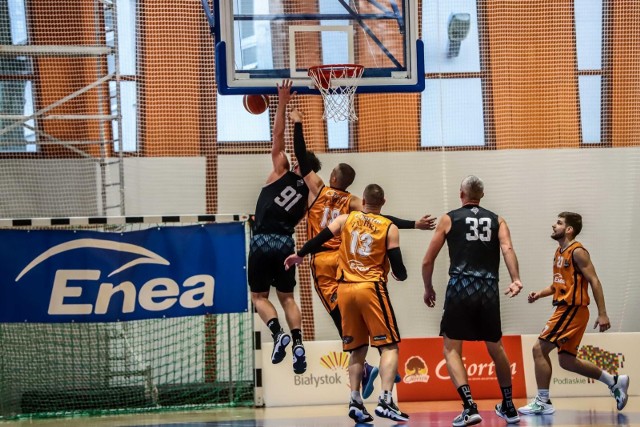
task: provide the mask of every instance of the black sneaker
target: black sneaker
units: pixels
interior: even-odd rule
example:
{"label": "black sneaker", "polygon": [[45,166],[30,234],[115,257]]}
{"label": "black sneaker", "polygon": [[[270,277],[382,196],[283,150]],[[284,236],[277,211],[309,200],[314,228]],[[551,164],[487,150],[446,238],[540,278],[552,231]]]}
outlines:
{"label": "black sneaker", "polygon": [[409,415],[400,411],[396,405],[392,400],[389,404],[383,399],[379,397],[378,404],[375,410],[375,414],[380,417],[391,419],[391,420],[400,422],[409,420]]}
{"label": "black sneaker", "polygon": [[505,420],[509,424],[514,424],[519,422],[520,418],[517,411],[513,405],[505,407],[504,408],[501,402],[495,406],[495,411],[497,415]]}
{"label": "black sneaker", "polygon": [[303,345],[299,344],[293,347],[293,370],[295,374],[303,374],[306,370],[307,366],[305,352]]}
{"label": "black sneaker", "polygon": [[291,337],[282,330],[274,337],[274,345],[271,358],[273,364],[277,364],[281,362],[284,358],[286,354],[286,348],[291,341]]}
{"label": "black sneaker", "polygon": [[477,406],[474,402],[470,407],[463,409],[462,413],[455,418],[452,423],[453,427],[463,427],[477,424],[481,422],[482,418],[478,412]]}
{"label": "black sneaker", "polygon": [[353,400],[351,400],[349,404],[349,411],[348,416],[352,419],[357,423],[369,423],[373,421],[373,417],[369,414],[364,405]]}

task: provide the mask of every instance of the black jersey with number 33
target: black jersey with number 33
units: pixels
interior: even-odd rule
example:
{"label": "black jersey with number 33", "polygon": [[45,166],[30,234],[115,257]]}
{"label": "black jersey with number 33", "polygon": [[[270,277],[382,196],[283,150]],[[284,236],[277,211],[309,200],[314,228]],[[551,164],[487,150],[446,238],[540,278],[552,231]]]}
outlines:
{"label": "black jersey with number 33", "polygon": [[448,212],[452,225],[446,239],[448,246],[450,258],[450,267],[449,272],[450,276],[458,276],[462,275],[493,279],[499,279],[498,273],[500,261],[500,247],[498,233],[499,228],[498,215],[477,205],[466,205],[458,209]]}
{"label": "black jersey with number 33", "polygon": [[255,213],[254,234],[280,234],[293,235],[295,226],[305,214],[307,205],[309,191],[302,177],[290,171],[289,171],[280,178],[262,188],[256,206]]}

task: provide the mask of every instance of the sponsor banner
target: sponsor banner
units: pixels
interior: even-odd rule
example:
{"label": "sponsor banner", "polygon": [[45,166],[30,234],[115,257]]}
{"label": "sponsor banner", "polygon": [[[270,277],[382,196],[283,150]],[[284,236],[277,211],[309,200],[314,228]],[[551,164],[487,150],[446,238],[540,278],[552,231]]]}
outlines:
{"label": "sponsor banner", "polygon": [[[340,340],[334,341],[308,341],[304,343],[307,361],[307,371],[303,374],[297,375],[293,372],[291,344],[287,348],[287,354],[284,360],[277,365],[271,364],[271,355],[273,348],[273,342],[262,343],[262,372],[264,399],[265,406],[291,406],[337,404],[345,404],[345,415],[350,396],[348,369],[350,354],[342,351],[342,344]],[[379,375],[375,382],[374,393],[364,402],[368,402],[367,408],[372,415],[381,389]],[[376,349],[370,348],[367,357],[367,362],[376,367],[379,362],[379,355]],[[394,399],[396,398],[394,387]]]}
{"label": "sponsor banner", "polygon": [[[640,333],[589,333],[585,334],[578,348],[578,357],[592,363],[614,375],[619,374],[625,374],[633,378],[640,378],[640,358],[636,357],[640,350]],[[552,366],[552,375],[550,387],[551,397],[572,397],[609,396],[609,390],[603,383],[582,376],[563,369],[559,366],[557,351],[554,350],[550,355]],[[527,396],[534,397],[537,393],[537,386],[535,376],[535,367],[531,353],[531,349],[538,339],[538,335],[522,335],[523,354],[529,355],[524,359]],[[640,395],[640,387],[629,387],[629,395]]]}
{"label": "sponsor banner", "polygon": [[[443,340],[441,336],[431,338],[415,338],[403,339],[399,346],[400,352],[398,369],[403,380],[398,386],[398,395],[399,401],[459,400],[458,393],[449,376],[443,353]],[[495,366],[487,351],[484,342],[463,342],[463,360],[468,376],[468,380],[474,399],[498,399],[502,397],[500,388],[496,379]],[[514,398],[526,397],[521,340],[519,336],[503,336],[502,341],[511,365]]]}
{"label": "sponsor banner", "polygon": [[0,230],[0,322],[105,322],[216,313],[247,312],[247,300],[245,231],[243,222],[179,227],[164,227],[132,232],[114,233],[74,230]]}

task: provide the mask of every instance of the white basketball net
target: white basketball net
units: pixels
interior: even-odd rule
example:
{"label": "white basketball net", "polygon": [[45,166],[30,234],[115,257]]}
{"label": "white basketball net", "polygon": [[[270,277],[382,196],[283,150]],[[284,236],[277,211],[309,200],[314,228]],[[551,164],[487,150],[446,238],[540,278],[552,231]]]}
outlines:
{"label": "white basketball net", "polygon": [[337,122],[347,120],[351,122],[356,121],[357,117],[354,105],[354,96],[359,81],[362,76],[364,70],[363,66],[352,64],[342,64],[340,65],[328,65],[313,67],[309,68],[309,74],[323,97],[324,101],[324,119],[332,119]]}

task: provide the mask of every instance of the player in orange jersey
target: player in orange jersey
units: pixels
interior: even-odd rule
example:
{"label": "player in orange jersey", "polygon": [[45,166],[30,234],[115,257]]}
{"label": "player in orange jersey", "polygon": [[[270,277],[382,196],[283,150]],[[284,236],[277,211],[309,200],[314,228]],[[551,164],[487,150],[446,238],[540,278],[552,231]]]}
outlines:
{"label": "player in orange jersey", "polygon": [[409,419],[408,415],[400,411],[391,397],[398,364],[398,344],[401,340],[398,327],[387,289],[387,277],[390,267],[397,280],[406,280],[407,276],[400,249],[398,228],[387,218],[381,215],[380,211],[385,202],[383,189],[374,183],[364,189],[362,210],[339,216],[315,237],[307,242],[297,253],[288,257],[284,262],[287,268],[300,263],[305,255],[318,252],[323,244],[335,236],[340,236],[341,242],[338,252],[338,266],[335,278],[339,281],[337,302],[342,316],[343,350],[351,352],[349,368],[351,395],[349,407],[349,416],[358,423],[371,422],[373,419],[364,406],[360,391],[364,363],[369,345],[377,347],[381,353],[380,372],[383,391],[380,395],[375,412],[378,416],[401,422]]}
{"label": "player in orange jersey", "polygon": [[589,321],[589,303],[588,284],[590,284],[598,310],[598,316],[593,329],[599,327],[599,332],[604,332],[610,328],[610,322],[606,310],[603,289],[587,250],[575,239],[582,229],[582,216],[572,212],[561,212],[552,227],[553,231],[550,237],[559,243],[553,259],[553,280],[551,285],[537,292],[531,292],[528,297],[529,304],[541,298],[553,295],[553,304],[556,310],[546,324],[533,349],[538,394],[529,404],[518,409],[520,413],[527,415],[539,415],[552,414],[555,410],[549,398],[549,390],[552,374],[552,366],[548,354],[557,347],[560,366],[567,370],[605,383],[616,400],[617,410],[623,410],[628,400],[629,377],[625,375],[612,375],[588,361],[582,360],[577,357],[578,348]]}
{"label": "player in orange jersey", "polygon": [[[314,237],[340,215],[362,209],[362,199],[348,192],[347,188],[353,183],[356,174],[354,169],[346,163],[340,163],[331,171],[328,187],[319,175],[300,161],[300,169],[308,188],[307,234],[309,239]],[[342,240],[337,236],[323,244],[322,250],[312,256],[310,266],[315,289],[324,307],[331,317],[341,338],[342,328],[341,312],[338,305],[337,298],[338,283],[336,279],[336,273],[338,254],[337,250]],[[308,159],[302,125],[303,117],[300,111],[294,109],[289,115],[294,123],[294,151],[298,159]],[[426,215],[417,221],[404,220],[388,215],[384,215],[389,219],[400,229],[413,229],[432,230],[435,226],[435,218]],[[362,394],[365,399],[372,394],[375,380],[379,372],[377,367],[372,366],[365,362],[362,389]],[[401,381],[399,376],[396,381]]]}

